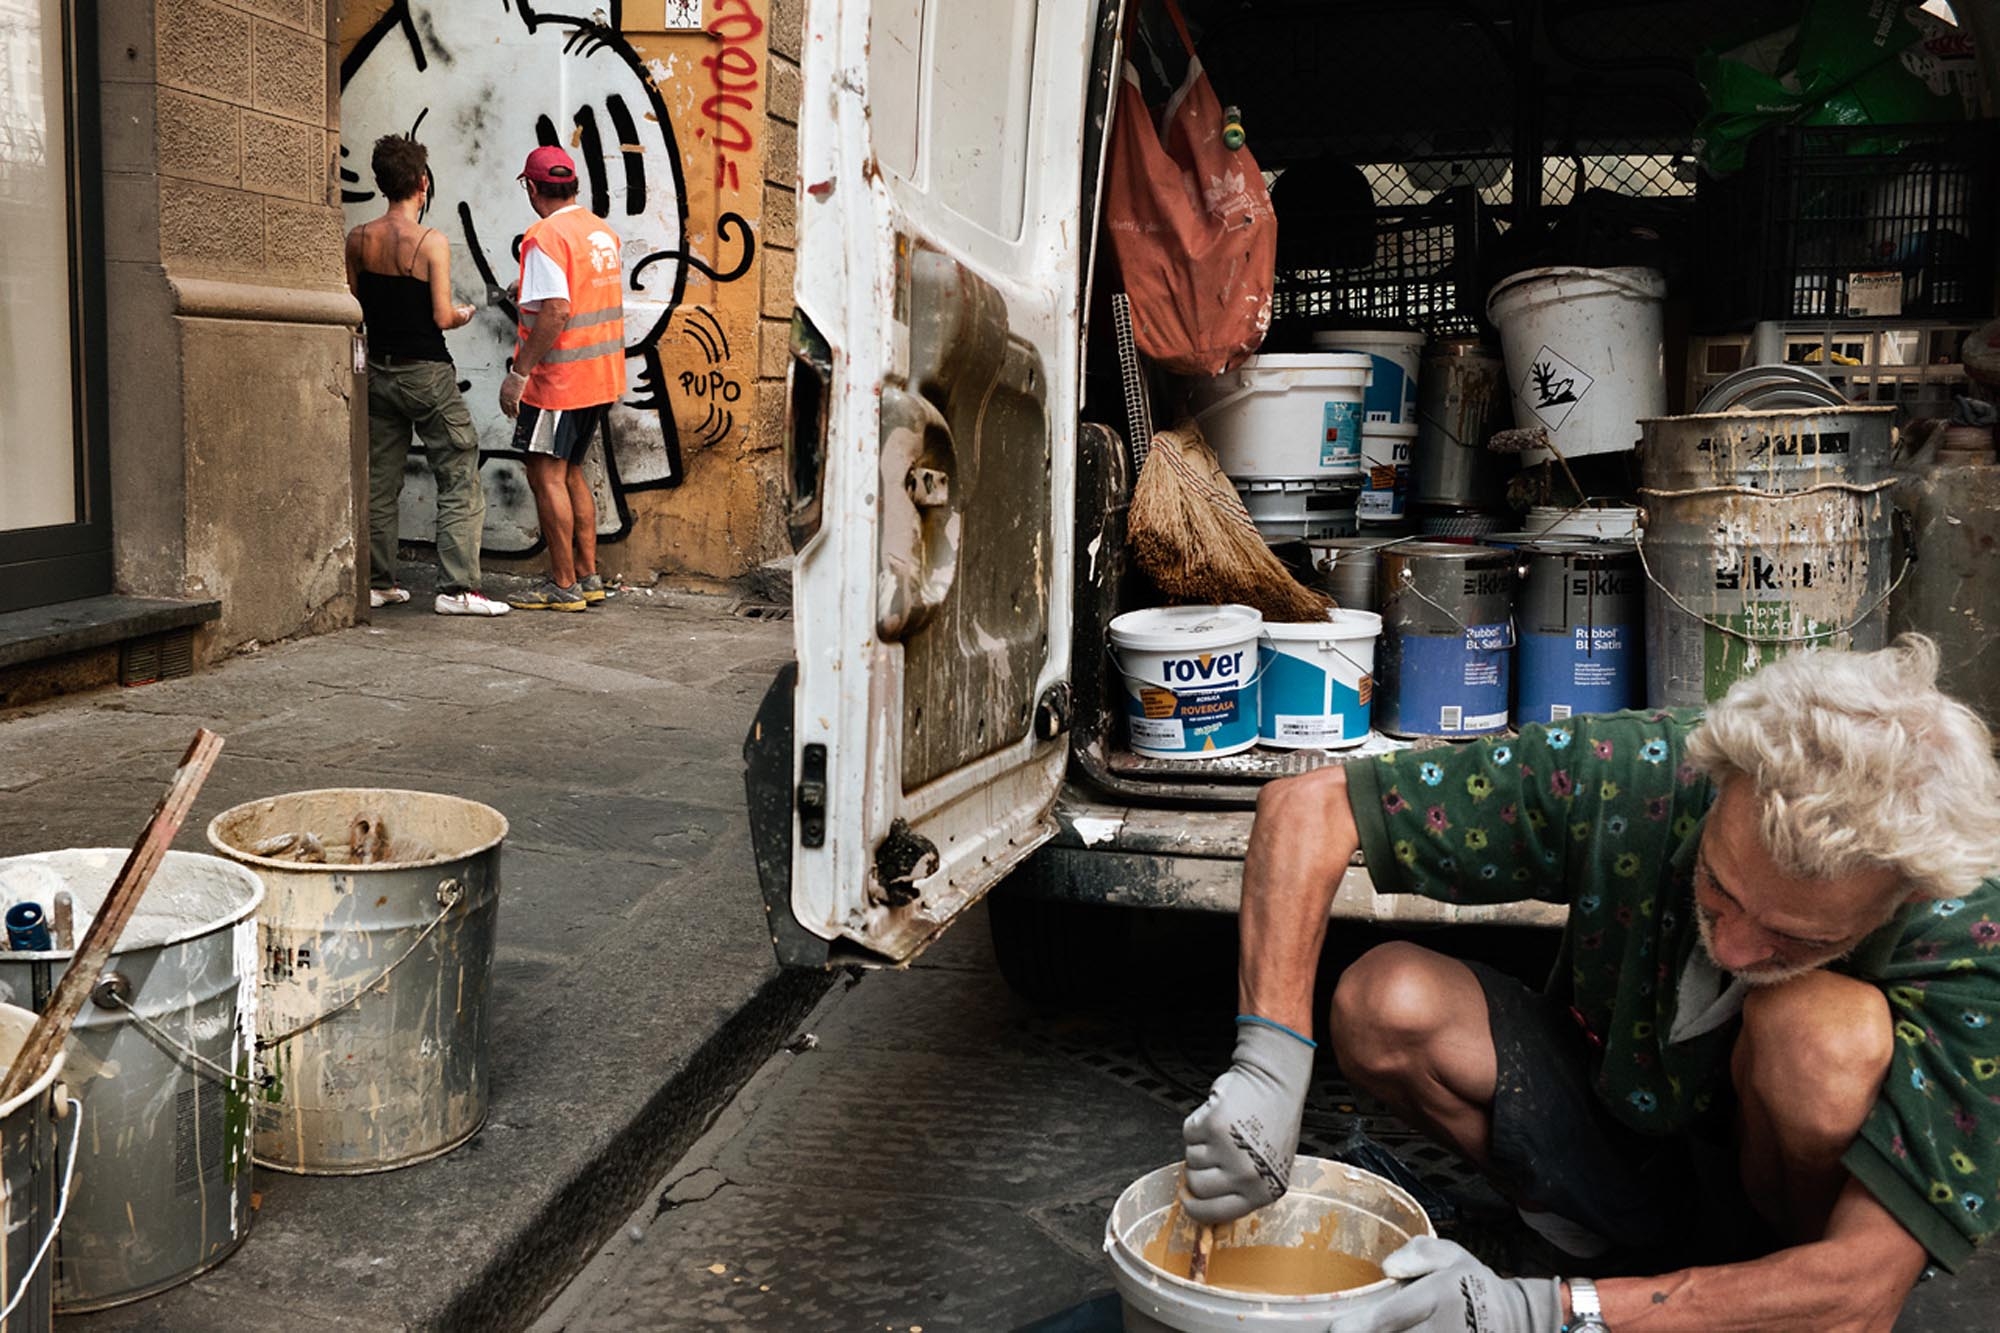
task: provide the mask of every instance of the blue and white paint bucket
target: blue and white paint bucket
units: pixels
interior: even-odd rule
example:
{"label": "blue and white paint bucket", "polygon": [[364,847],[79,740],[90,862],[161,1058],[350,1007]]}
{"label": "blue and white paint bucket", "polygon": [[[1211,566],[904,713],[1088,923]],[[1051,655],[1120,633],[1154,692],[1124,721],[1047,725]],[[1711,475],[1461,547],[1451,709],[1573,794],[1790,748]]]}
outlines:
{"label": "blue and white paint bucket", "polygon": [[1516,554],[1472,545],[1423,542],[1385,548],[1379,561],[1383,622],[1377,719],[1381,729],[1395,736],[1463,738],[1502,731],[1508,726],[1511,660],[1515,643],[1513,608],[1517,578]]}
{"label": "blue and white paint bucket", "polygon": [[1130,749],[1143,756],[1168,759],[1220,757],[1250,749],[1258,740],[1261,614],[1253,607],[1234,605],[1151,608],[1114,617],[1109,628],[1113,660],[1125,678]]}
{"label": "blue and white paint bucket", "polygon": [[1237,482],[1252,479],[1353,479],[1360,473],[1363,396],[1369,385],[1371,361],[1366,355],[1317,353],[1303,354],[1262,354],[1248,358],[1235,370],[1196,386],[1192,398],[1196,419],[1226,473]]}
{"label": "blue and white paint bucket", "polygon": [[1362,406],[1365,422],[1416,426],[1419,372],[1425,339],[1422,332],[1376,329],[1372,330],[1338,330],[1313,334],[1311,343],[1316,351],[1362,354],[1371,358],[1372,377]]}
{"label": "blue and white paint bucket", "polygon": [[1419,430],[1416,425],[1364,422],[1362,437],[1363,468],[1362,489],[1357,502],[1357,518],[1362,524],[1398,523],[1404,519],[1409,489],[1412,448]]}
{"label": "blue and white paint bucket", "polygon": [[1521,640],[1517,655],[1518,695],[1515,714],[1520,724],[1560,721],[1577,714],[1613,712],[1643,705],[1644,575],[1632,544],[1539,541],[1520,547],[1517,555],[1526,562],[1520,601]]}
{"label": "blue and white paint bucket", "polygon": [[1366,611],[1334,609],[1326,622],[1264,624],[1264,675],[1260,685],[1260,742],[1275,749],[1349,748],[1363,743],[1370,734],[1375,642],[1382,626],[1381,616]]}

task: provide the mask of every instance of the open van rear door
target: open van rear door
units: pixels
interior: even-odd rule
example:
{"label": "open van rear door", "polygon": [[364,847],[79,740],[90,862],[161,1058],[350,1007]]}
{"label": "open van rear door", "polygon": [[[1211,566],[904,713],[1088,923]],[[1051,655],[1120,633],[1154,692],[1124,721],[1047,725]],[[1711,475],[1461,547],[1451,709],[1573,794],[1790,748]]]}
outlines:
{"label": "open van rear door", "polygon": [[1051,807],[1065,770],[1070,642],[1072,494],[1079,397],[1084,165],[1087,105],[1100,15],[1074,0],[816,0],[807,7],[800,134],[795,302],[786,461],[795,567],[796,685],[775,687],[746,749],[760,872],[780,960],[802,964],[852,956],[906,961],[1052,833]]}

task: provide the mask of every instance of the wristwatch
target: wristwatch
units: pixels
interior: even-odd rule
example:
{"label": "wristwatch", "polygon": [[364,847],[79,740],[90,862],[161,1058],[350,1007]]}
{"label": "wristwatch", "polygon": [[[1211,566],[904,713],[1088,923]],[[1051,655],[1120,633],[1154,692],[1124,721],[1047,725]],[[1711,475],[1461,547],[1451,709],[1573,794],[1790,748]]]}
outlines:
{"label": "wristwatch", "polygon": [[1602,1316],[1602,1306],[1594,1281],[1587,1278],[1570,1278],[1565,1280],[1568,1286],[1573,1317],[1565,1326],[1564,1333],[1610,1333],[1609,1327]]}

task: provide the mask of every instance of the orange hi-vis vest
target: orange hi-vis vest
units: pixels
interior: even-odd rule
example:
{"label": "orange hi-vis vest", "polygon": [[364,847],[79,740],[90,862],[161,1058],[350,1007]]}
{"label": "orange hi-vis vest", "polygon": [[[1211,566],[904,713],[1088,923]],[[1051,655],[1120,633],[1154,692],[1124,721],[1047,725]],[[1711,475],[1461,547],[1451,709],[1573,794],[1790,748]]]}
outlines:
{"label": "orange hi-vis vest", "polygon": [[[524,259],[530,248],[539,248],[563,270],[569,289],[570,318],[552,348],[534,368],[521,397],[526,404],[545,409],[577,409],[613,403],[623,396],[626,386],[621,243],[608,224],[585,209],[576,208],[539,219],[525,232],[521,246]],[[530,328],[525,311],[517,327],[516,357],[529,339]]]}

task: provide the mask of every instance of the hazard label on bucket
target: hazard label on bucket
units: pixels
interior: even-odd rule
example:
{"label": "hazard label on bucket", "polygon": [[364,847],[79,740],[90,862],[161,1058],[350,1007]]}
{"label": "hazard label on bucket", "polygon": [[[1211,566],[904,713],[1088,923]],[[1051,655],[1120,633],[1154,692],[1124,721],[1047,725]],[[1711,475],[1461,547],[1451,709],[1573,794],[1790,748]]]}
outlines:
{"label": "hazard label on bucket", "polygon": [[1537,354],[1517,390],[1517,396],[1550,431],[1559,431],[1569,415],[1593,385],[1594,378],[1544,344]]}

